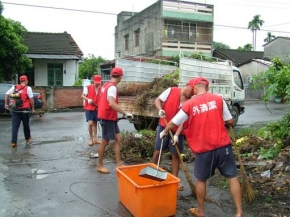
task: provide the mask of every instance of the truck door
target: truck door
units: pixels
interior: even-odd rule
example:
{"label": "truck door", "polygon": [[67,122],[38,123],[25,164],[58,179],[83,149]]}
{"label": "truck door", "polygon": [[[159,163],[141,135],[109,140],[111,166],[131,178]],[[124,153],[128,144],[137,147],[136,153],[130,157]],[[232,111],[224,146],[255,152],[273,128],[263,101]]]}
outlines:
{"label": "truck door", "polygon": [[233,90],[232,101],[234,105],[234,103],[238,103],[243,106],[245,98],[245,93],[244,86],[240,72],[236,69],[234,69],[233,72],[233,83],[234,81],[233,88],[234,86]]}

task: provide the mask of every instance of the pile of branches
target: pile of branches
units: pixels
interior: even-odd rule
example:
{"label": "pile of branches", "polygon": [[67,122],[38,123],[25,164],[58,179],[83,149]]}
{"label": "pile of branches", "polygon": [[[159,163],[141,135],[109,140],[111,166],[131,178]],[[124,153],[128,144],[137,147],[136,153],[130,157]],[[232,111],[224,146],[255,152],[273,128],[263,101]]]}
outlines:
{"label": "pile of branches", "polygon": [[[156,131],[147,130],[143,130],[136,133],[126,132],[122,132],[121,152],[121,156],[123,161],[127,164],[134,164],[147,163],[152,161],[156,137]],[[194,161],[194,155],[188,147],[185,140],[183,155],[183,161],[189,163]],[[114,143],[110,143],[106,151],[106,156],[115,161],[114,148]],[[164,160],[171,160],[171,154],[167,150],[163,155]]]}
{"label": "pile of branches", "polygon": [[147,104],[149,99],[152,99],[157,97],[165,90],[170,87],[177,87],[179,82],[179,70],[177,69],[171,73],[162,77],[163,78],[155,78],[151,83],[148,89],[148,90],[143,91],[138,97],[136,101],[137,105],[141,108],[145,108]]}

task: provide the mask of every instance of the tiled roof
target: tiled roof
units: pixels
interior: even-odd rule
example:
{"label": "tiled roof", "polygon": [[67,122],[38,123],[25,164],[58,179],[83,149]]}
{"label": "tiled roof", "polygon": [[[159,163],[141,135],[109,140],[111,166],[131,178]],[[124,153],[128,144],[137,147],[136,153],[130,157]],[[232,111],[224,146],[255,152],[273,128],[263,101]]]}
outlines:
{"label": "tiled roof", "polygon": [[80,57],[84,55],[74,40],[71,35],[66,32],[62,33],[55,33],[33,32],[28,32],[23,35],[24,44],[28,47],[28,48],[27,54],[40,54],[61,55],[75,55]]}
{"label": "tiled roof", "polygon": [[264,53],[265,52],[255,51],[246,51],[230,49],[215,49],[213,52],[213,56],[218,58],[227,60],[231,60],[235,66],[239,67],[239,66],[244,64],[244,63],[248,62],[253,59],[263,59]]}

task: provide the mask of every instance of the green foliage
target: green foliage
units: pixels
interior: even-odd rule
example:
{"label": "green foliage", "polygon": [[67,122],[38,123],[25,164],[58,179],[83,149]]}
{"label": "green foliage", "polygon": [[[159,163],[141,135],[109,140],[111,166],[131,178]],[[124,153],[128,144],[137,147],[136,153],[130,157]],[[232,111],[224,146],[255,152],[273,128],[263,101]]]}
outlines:
{"label": "green foliage", "polygon": [[245,45],[243,46],[245,47],[238,47],[237,50],[247,51],[251,51],[253,48],[252,44],[247,44]]}
{"label": "green foliage", "polygon": [[180,56],[178,55],[173,56],[171,57],[171,61],[178,63],[177,64],[177,66],[179,66]]}
{"label": "green foliage", "polygon": [[269,68],[269,69],[265,71],[253,76],[254,84],[254,88],[266,87],[266,91],[265,95],[262,99],[266,101],[268,100],[271,95],[272,95],[283,98],[289,102],[290,102],[290,66],[289,64],[287,65],[282,62],[281,59],[276,57],[272,60],[273,64]]}
{"label": "green foliage", "polygon": [[84,79],[77,79],[79,80],[75,81],[75,84],[72,86],[82,86],[82,80]]}
{"label": "green foliage", "polygon": [[170,61],[157,59],[146,59],[145,62],[149,63],[158,64],[165,65],[169,65],[174,66],[178,64],[174,61]]}
{"label": "green foliage", "polygon": [[268,124],[264,127],[259,130],[258,135],[266,139],[272,140],[273,139],[282,139],[280,140],[286,139],[290,137],[290,110],[282,119],[277,122],[270,123]]}
{"label": "green foliage", "polygon": [[[32,61],[28,58],[25,55],[28,49],[27,46],[24,45],[22,37],[23,34],[26,33],[26,29],[19,22],[11,20],[12,19],[7,19],[1,15],[0,16],[0,47],[0,80],[9,81],[13,78],[19,73],[24,73],[26,69],[32,67]],[[4,10],[2,4],[0,4],[0,11]]]}
{"label": "green foliage", "polygon": [[100,57],[96,57],[93,55],[89,55],[89,57],[87,57],[80,63],[79,70],[79,78],[82,79],[90,79],[94,74],[98,74],[98,70],[99,64],[106,61],[105,59],[99,56]]}
{"label": "green foliage", "polygon": [[190,58],[197,59],[209,62],[216,62],[216,59],[211,57],[207,56],[200,52],[201,53],[194,53],[189,56]]}
{"label": "green foliage", "polygon": [[230,46],[227,45],[221,42],[217,42],[213,41],[213,49],[230,49]]}
{"label": "green foliage", "polygon": [[271,32],[269,32],[268,31],[267,36],[264,40],[264,42],[268,43],[269,42],[275,39],[276,37],[274,34],[273,36]]}
{"label": "green foliage", "polygon": [[263,148],[265,147],[260,147],[259,152],[260,156],[264,159],[272,159],[276,157],[279,153],[281,149],[282,144],[281,143],[277,143],[279,144],[276,144],[268,149]]}

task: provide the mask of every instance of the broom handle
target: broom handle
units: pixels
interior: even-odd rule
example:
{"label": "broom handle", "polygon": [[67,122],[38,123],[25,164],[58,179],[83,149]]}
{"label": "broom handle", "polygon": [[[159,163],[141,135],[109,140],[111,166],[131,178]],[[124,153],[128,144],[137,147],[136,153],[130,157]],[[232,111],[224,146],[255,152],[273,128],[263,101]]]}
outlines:
{"label": "broom handle", "polygon": [[236,139],[234,134],[232,126],[229,126],[230,130],[230,132],[233,142],[235,148],[235,152],[236,151],[240,166],[243,167],[244,167],[242,163],[239,151],[236,143]]}
{"label": "broom handle", "polygon": [[[176,143],[175,147],[181,163],[181,167],[184,172],[188,183],[192,191],[193,195],[196,195],[196,187],[189,173],[188,169],[185,165],[184,163],[181,155],[177,144]],[[171,131],[169,131],[170,136],[173,141],[174,137]],[[168,124],[166,119],[164,117],[164,120],[167,127],[167,123]]]}

